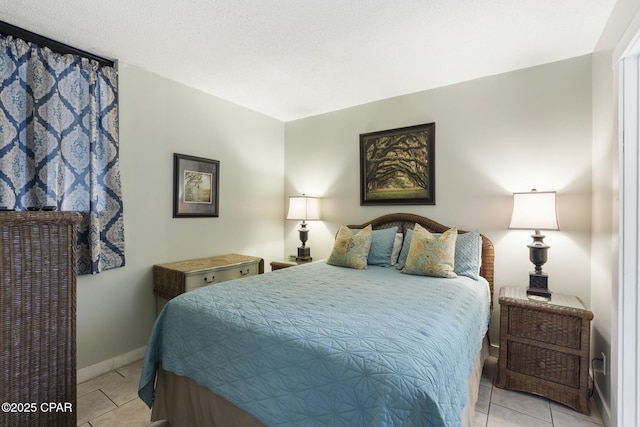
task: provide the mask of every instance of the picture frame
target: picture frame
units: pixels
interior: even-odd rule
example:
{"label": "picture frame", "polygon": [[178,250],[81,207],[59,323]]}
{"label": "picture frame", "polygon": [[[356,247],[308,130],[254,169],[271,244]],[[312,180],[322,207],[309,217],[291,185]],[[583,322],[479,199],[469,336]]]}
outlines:
{"label": "picture frame", "polygon": [[361,205],[435,205],[435,122],[388,130],[360,134],[360,179]]}
{"label": "picture frame", "polygon": [[220,162],[216,160],[174,153],[174,201],[173,218],[194,217],[219,217],[219,188]]}

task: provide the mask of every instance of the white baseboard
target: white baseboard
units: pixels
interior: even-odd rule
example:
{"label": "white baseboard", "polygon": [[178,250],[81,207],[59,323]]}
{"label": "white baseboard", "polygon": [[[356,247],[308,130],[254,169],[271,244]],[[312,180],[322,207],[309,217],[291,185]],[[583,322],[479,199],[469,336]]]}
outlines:
{"label": "white baseboard", "polygon": [[146,351],[146,346],[132,351],[84,368],[77,370],[77,383],[79,384],[86,381],[132,363],[143,358]]}
{"label": "white baseboard", "polygon": [[602,394],[598,385],[594,380],[594,386],[595,392],[593,398],[598,409],[602,417],[605,426],[610,427],[615,426],[612,422],[610,406],[609,408],[608,404],[602,398]]}
{"label": "white baseboard", "polygon": [[499,346],[495,345],[496,344],[491,344],[489,348],[489,355],[497,358],[499,355]]}

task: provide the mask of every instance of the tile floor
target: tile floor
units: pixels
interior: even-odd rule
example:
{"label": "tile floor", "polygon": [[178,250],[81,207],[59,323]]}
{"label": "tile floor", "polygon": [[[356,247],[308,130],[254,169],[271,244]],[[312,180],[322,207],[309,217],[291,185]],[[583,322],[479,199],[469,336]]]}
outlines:
{"label": "tile floor", "polygon": [[520,392],[500,389],[494,386],[497,372],[497,358],[489,357],[485,363],[483,373],[474,421],[474,427],[504,427],[508,426],[529,427],[588,427],[605,426],[592,398],[591,404],[591,416],[586,416],[563,405],[553,402],[548,399]]}
{"label": "tile floor", "polygon": [[[494,386],[497,359],[491,356],[485,364],[475,416],[475,427],[485,426],[490,427],[516,426],[521,427],[570,427],[575,426],[588,427],[603,426],[603,421],[592,401],[592,415],[588,417],[561,405],[542,398],[523,393],[503,390]],[[137,387],[143,361],[139,361],[108,373],[78,385],[78,427],[150,427],[150,411],[137,396]]]}
{"label": "tile floor", "polygon": [[142,360],[136,362],[87,381],[78,385],[77,389],[78,399],[78,426],[85,427],[139,427],[150,425],[150,409],[138,398],[137,391],[142,365]]}

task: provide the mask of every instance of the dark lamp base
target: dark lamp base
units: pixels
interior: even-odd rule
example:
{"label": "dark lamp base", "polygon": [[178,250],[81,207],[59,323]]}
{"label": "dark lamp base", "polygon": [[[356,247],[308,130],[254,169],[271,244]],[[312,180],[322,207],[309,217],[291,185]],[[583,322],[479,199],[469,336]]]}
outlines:
{"label": "dark lamp base", "polygon": [[527,295],[532,295],[539,296],[551,299],[551,293],[548,289],[548,275],[544,274],[545,273],[539,274],[532,272],[530,274],[529,287],[527,290]]}
{"label": "dark lamp base", "polygon": [[312,258],[310,254],[310,247],[305,247],[307,246],[301,247],[298,247],[298,253],[296,259],[296,261],[306,261],[304,262],[312,261]]}

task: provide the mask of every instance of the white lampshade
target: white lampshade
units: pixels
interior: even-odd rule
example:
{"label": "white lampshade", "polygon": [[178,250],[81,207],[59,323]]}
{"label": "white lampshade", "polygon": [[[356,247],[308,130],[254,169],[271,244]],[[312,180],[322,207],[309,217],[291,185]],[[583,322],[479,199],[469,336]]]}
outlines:
{"label": "white lampshade", "polygon": [[530,192],[513,193],[514,204],[511,222],[509,226],[510,229],[550,230],[559,230],[556,208],[556,192],[539,192],[534,190]]}
{"label": "white lampshade", "polygon": [[302,195],[303,196],[289,196],[289,209],[287,215],[287,219],[292,220],[320,220],[320,205],[319,198]]}

